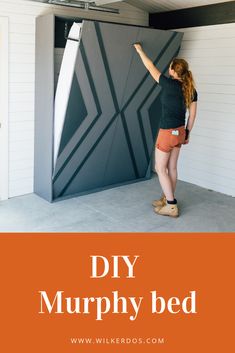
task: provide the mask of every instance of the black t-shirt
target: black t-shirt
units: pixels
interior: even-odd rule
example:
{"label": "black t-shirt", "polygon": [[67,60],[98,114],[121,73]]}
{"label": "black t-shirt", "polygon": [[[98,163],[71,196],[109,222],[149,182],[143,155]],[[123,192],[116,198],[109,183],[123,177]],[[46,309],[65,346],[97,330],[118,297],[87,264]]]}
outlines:
{"label": "black t-shirt", "polygon": [[[182,88],[182,84],[179,80],[168,78],[162,74],[160,75],[159,84],[162,89],[161,101],[162,103],[162,115],[160,123],[160,128],[165,129],[177,128],[185,125],[186,108]],[[195,89],[194,97],[192,97],[192,102],[197,100],[197,92]]]}

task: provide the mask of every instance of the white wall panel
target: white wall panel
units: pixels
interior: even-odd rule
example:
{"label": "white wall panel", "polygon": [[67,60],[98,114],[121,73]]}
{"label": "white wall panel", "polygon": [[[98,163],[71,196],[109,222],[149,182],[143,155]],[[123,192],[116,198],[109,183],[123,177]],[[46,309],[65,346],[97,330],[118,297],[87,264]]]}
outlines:
{"label": "white wall panel", "polygon": [[9,121],[8,123],[9,107],[9,22],[7,17],[2,17],[0,12],[0,105],[1,109],[0,114],[0,200],[6,200],[9,196],[9,159],[8,146],[9,144],[8,131]]}
{"label": "white wall panel", "polygon": [[203,187],[235,196],[235,23],[229,24],[201,27],[181,29],[185,33],[183,38],[182,49],[178,56],[184,57],[189,63],[192,71],[194,75],[199,95],[198,110],[195,125],[191,134],[191,140],[189,145],[183,147],[179,164],[179,176],[181,180],[193,183]]}

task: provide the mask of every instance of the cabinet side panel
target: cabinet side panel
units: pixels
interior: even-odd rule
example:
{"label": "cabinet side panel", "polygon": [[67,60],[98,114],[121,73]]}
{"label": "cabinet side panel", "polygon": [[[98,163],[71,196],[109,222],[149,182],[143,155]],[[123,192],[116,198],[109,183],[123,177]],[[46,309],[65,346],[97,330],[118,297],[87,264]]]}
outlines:
{"label": "cabinet side panel", "polygon": [[49,201],[52,201],[52,188],[51,183],[52,177],[53,155],[53,113],[54,91],[54,15],[40,16],[36,20],[36,34],[35,85],[35,153],[34,182],[34,192]]}

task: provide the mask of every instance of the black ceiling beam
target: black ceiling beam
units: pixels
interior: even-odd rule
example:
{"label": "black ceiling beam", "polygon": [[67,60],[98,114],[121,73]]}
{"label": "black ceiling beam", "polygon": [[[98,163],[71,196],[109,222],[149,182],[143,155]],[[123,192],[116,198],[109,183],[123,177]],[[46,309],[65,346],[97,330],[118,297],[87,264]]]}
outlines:
{"label": "black ceiling beam", "polygon": [[161,29],[173,29],[191,27],[203,26],[220,24],[231,23],[235,22],[235,1],[230,1],[217,4],[195,7],[191,8],[159,13],[150,14],[149,19],[149,25],[154,28]]}

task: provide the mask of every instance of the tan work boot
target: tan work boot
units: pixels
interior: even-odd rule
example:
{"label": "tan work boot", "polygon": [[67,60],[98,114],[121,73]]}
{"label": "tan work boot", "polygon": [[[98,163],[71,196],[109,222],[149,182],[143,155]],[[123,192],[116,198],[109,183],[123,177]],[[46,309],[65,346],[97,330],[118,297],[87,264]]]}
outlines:
{"label": "tan work boot", "polygon": [[155,200],[152,202],[152,206],[156,208],[160,208],[166,205],[167,204],[166,197],[163,195],[159,200]]}
{"label": "tan work boot", "polygon": [[167,216],[173,217],[177,217],[179,216],[179,212],[177,204],[168,204],[160,208],[158,207],[157,206],[154,210],[157,214]]}

